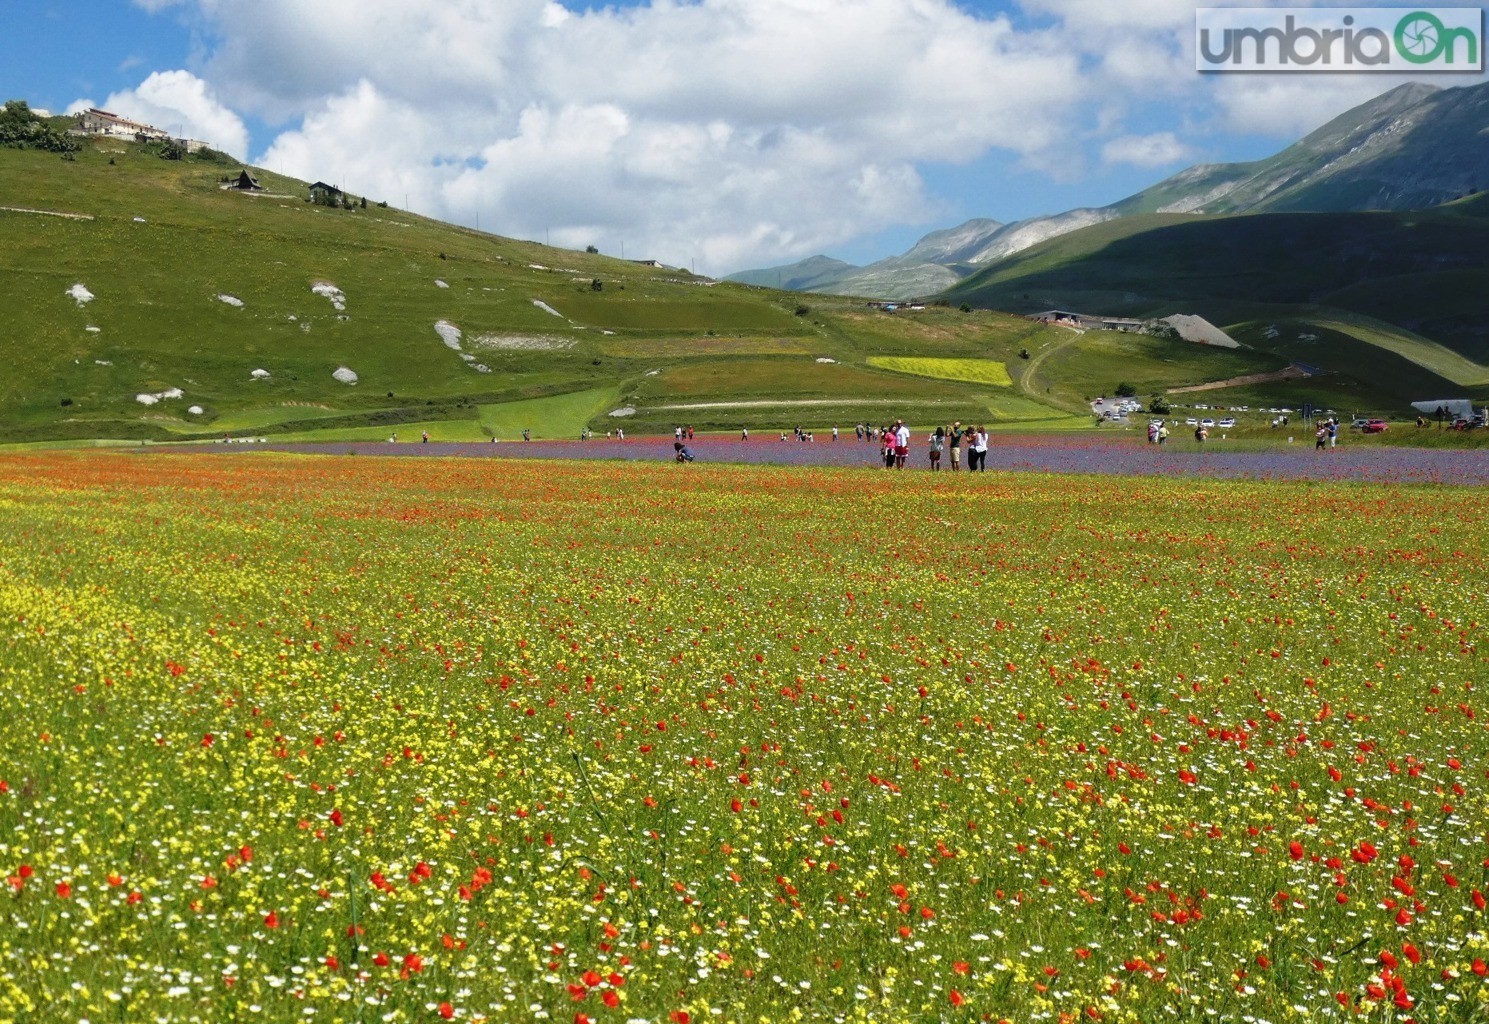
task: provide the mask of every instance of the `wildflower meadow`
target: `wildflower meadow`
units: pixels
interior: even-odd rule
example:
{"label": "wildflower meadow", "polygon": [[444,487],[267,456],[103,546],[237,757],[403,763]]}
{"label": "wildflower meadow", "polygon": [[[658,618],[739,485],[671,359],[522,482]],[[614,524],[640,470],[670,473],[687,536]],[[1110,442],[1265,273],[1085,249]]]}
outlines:
{"label": "wildflower meadow", "polygon": [[819,1021],[1489,1021],[1489,661],[1478,646],[1486,613],[1486,505],[1477,489],[1448,486],[1011,474],[897,474],[871,470],[343,456],[58,453],[0,456],[0,1019],[19,1021],[557,1021],[563,1024]]}

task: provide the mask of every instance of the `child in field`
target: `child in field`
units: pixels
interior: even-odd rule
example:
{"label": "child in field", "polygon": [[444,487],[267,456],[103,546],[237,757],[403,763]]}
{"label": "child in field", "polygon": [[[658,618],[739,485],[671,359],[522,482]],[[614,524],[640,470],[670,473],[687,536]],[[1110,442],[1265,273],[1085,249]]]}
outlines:
{"label": "child in field", "polygon": [[939,425],[929,439],[929,458],[931,471],[938,471],[942,452],[945,441],[945,428]]}

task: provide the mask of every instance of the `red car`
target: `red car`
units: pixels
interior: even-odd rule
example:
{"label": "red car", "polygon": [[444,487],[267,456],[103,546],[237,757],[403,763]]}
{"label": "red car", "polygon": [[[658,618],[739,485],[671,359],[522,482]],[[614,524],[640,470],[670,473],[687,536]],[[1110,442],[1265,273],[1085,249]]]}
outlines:
{"label": "red car", "polygon": [[1382,419],[1369,419],[1362,428],[1362,432],[1368,434],[1384,432],[1388,429],[1388,422]]}

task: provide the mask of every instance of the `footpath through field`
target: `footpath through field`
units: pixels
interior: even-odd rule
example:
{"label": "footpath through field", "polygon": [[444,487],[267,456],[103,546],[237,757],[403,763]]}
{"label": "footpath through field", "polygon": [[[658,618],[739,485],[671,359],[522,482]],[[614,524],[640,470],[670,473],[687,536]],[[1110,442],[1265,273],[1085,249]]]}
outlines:
{"label": "footpath through field", "polygon": [[[1234,451],[1215,446],[1199,449],[1182,442],[1159,447],[1133,442],[1132,438],[1099,434],[995,435],[987,456],[988,470],[1143,476],[1367,481],[1489,485],[1489,451],[1373,447],[1346,447],[1321,453],[1300,444],[1295,450]],[[486,443],[410,443],[364,442],[212,445],[211,451],[276,451],[341,455],[531,458],[562,460],[610,459],[671,462],[675,458],[671,436],[647,436],[638,438]],[[699,463],[729,463],[878,468],[883,471],[879,444],[851,439],[804,442],[756,433],[746,442],[733,435],[700,435],[688,445]],[[929,466],[923,432],[916,432],[909,469],[923,473]]]}

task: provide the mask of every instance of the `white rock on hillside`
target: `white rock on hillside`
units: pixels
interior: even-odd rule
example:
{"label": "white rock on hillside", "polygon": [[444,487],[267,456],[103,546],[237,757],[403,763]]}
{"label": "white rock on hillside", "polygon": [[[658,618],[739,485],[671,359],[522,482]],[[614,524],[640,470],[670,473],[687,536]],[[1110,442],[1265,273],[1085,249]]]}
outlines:
{"label": "white rock on hillside", "polygon": [[244,304],[242,300],[234,296],[227,294],[220,294],[215,297],[222,303],[235,307],[241,308]]}
{"label": "white rock on hillside", "polygon": [[251,377],[256,380],[269,378],[271,376],[270,372],[261,368],[251,370]]}
{"label": "white rock on hillside", "polygon": [[78,306],[80,307],[93,300],[95,296],[86,286],[81,283],[76,283],[64,293],[76,300]]}
{"label": "white rock on hillside", "polygon": [[456,351],[461,351],[462,332],[457,326],[446,320],[441,319],[435,323],[434,329],[439,335],[446,346]]}
{"label": "white rock on hillside", "polygon": [[336,368],[332,375],[337,381],[348,384],[356,384],[359,379],[357,373],[349,368],[344,366]]}
{"label": "white rock on hillside", "polygon": [[346,296],[334,283],[321,281],[314,284],[311,289],[313,293],[320,295],[330,300],[335,310],[340,311],[345,310]]}

